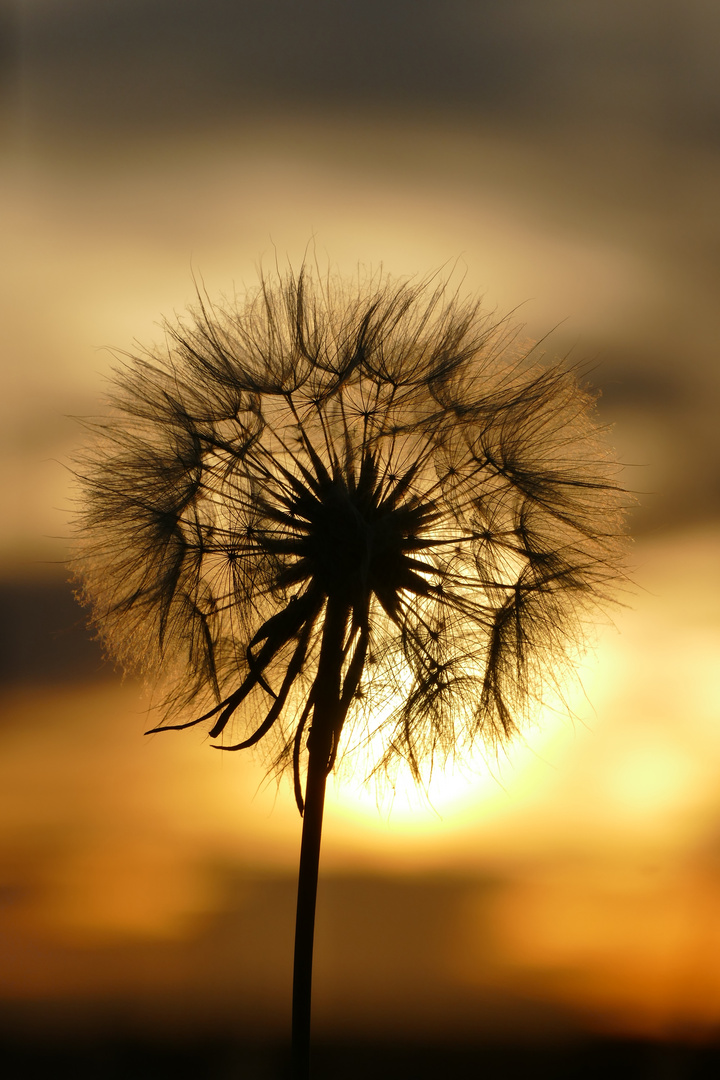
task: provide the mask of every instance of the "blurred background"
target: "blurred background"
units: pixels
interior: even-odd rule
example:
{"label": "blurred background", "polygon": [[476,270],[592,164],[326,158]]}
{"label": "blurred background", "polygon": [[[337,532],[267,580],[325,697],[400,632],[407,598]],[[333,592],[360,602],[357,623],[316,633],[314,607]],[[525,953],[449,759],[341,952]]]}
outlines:
{"label": "blurred background", "polygon": [[0,574],[0,1037],[12,1075],[275,1077],[288,1036],[295,881],[301,827],[288,784],[267,783],[257,759],[211,753],[199,731],[142,739],[148,720],[144,690],[103,662],[65,578],[73,489],[67,466],[83,435],[75,417],[100,412],[112,353],[160,338],[159,320],[192,302],[195,276],[214,296],[254,285],[258,271],[311,257],[351,275],[359,263],[406,276],[445,266],[502,315],[510,311],[550,353],[584,362],[639,505],[632,515],[634,592],[601,628],[571,698],[573,718],[548,712],[505,759],[471,761],[434,778],[425,796],[400,777],[396,791],[363,785],[364,771],[349,763],[328,797],[316,940],[315,1015],[317,1077],[471,1075],[598,1076],[621,1064],[635,1077],[715,1076],[720,1035],[720,559],[718,262],[720,254],[720,9],[706,0],[307,0],[4,0],[0,8],[1,221]]}

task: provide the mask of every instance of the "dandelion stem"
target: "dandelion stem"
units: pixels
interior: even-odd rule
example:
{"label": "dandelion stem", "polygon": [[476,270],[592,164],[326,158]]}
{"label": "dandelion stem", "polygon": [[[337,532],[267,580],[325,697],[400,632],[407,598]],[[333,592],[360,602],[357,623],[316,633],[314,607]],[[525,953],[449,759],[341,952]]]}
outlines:
{"label": "dandelion stem", "polygon": [[292,1045],[293,1080],[309,1080],[309,1066],[312,970],[315,912],[326,777],[325,765],[317,754],[310,753],[306,787],[298,886],[295,939],[293,990]]}
{"label": "dandelion stem", "polygon": [[312,969],[316,900],[326,780],[347,707],[341,703],[341,677],[343,658],[343,645],[349,613],[348,604],[328,599],[318,668],[312,725],[308,739],[308,762],[304,805],[296,916],[292,1019],[292,1080],[309,1080]]}

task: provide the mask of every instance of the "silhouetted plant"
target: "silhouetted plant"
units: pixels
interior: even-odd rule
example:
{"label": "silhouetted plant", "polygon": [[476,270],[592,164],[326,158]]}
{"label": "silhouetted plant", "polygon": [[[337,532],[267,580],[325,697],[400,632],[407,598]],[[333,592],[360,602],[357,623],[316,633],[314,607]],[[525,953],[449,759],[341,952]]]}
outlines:
{"label": "silhouetted plant", "polygon": [[382,768],[404,760],[418,779],[424,766],[482,741],[493,746],[510,738],[529,708],[557,678],[583,635],[587,614],[611,596],[622,568],[625,498],[593,413],[594,398],[562,363],[543,364],[520,346],[513,330],[484,316],[476,303],[449,296],[445,284],[395,282],[381,275],[353,285],[313,278],[304,269],[235,302],[214,307],[202,296],[188,319],[166,325],[166,346],[129,360],[115,372],[111,415],[91,425],[96,435],[79,468],[83,495],[76,566],[82,594],[111,656],[164,684],[167,730],[205,723],[223,750],[241,750],[265,739],[273,769],[292,771],[296,801],[304,817],[296,938],[293,1032],[296,1076],[307,1075],[313,925],[325,782],[351,729],[384,734]]}

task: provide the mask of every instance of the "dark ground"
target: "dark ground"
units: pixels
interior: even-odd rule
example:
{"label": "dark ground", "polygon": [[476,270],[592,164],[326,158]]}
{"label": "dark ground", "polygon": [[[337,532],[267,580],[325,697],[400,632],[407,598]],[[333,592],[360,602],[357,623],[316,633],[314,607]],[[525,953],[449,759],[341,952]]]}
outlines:
{"label": "dark ground", "polygon": [[[528,1077],[538,1080],[590,1080],[627,1076],[641,1080],[702,1080],[720,1075],[720,1048],[647,1042],[603,1040],[559,1046],[476,1046],[333,1043],[318,1043],[313,1054],[313,1080],[423,1080],[427,1078],[482,1076],[484,1080],[509,1080]],[[14,1042],[5,1038],[0,1051],[4,1080],[32,1080],[36,1077],[117,1080],[184,1080],[191,1077],[206,1080],[284,1080],[287,1047],[267,1044],[235,1044],[224,1039],[174,1044],[98,1040],[80,1045]]]}

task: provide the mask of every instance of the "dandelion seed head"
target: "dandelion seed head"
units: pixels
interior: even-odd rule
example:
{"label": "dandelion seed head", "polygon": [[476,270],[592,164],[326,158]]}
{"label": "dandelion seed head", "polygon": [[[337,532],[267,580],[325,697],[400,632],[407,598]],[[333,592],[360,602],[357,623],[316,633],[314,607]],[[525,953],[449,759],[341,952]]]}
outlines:
{"label": "dandelion seed head", "polygon": [[163,686],[167,727],[207,721],[212,737],[231,750],[263,741],[274,769],[299,772],[318,697],[321,639],[332,617],[341,651],[340,682],[334,693],[345,745],[361,732],[384,735],[379,769],[403,760],[419,778],[424,765],[484,741],[492,746],[511,738],[584,639],[593,614],[612,600],[622,579],[627,499],[594,412],[594,398],[565,365],[542,363],[519,344],[516,331],[431,280],[416,285],[377,275],[351,287],[334,278],[318,280],[305,267],[232,302],[213,305],[202,295],[187,316],[165,326],[165,346],[128,359],[114,372],[109,415],[91,424],[92,438],[77,464],[80,496],[74,569],[79,591],[111,657]]}

